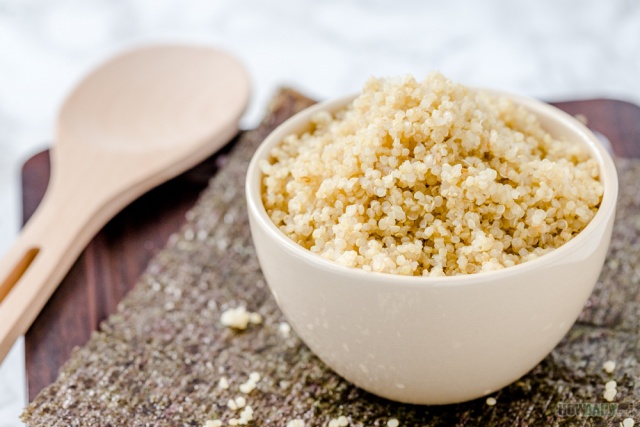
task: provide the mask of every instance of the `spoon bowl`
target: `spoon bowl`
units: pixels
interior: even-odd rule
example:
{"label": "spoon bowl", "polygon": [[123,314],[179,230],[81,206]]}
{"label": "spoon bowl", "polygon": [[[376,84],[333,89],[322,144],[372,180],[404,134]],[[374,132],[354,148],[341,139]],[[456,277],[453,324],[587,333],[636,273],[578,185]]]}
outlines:
{"label": "spoon bowl", "polygon": [[150,150],[155,153],[161,148],[181,146],[183,150],[215,135],[226,124],[237,120],[247,101],[248,80],[243,68],[234,58],[208,48],[176,46],[153,46],[124,53],[111,60],[87,76],[73,91],[62,106],[58,120],[58,145],[77,144],[99,145],[106,150]]}
{"label": "spoon bowl", "polygon": [[190,168],[227,143],[238,130],[238,121],[247,104],[249,95],[249,78],[243,66],[234,58],[226,53],[206,47],[168,45],[141,47],[116,56],[93,71],[68,96],[59,113],[56,140],[51,152],[52,169],[49,187],[41,204],[13,246],[0,262],[0,311],[0,361],[5,357],[15,339],[26,331],[87,243],[104,224],[125,206],[148,190]]}

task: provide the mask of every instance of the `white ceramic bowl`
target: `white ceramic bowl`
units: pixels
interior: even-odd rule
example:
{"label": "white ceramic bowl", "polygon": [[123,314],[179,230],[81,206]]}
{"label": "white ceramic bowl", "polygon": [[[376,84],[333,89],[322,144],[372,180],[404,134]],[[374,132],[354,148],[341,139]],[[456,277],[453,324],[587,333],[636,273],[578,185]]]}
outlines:
{"label": "white ceramic bowl", "polygon": [[342,266],[310,252],[289,239],[270,220],[261,200],[261,172],[258,164],[286,135],[306,131],[311,116],[321,110],[335,111],[347,105],[352,96],[318,104],[292,117],[270,134],[255,153],[248,170],[246,189],[251,230],[261,267],[274,297],[295,331],[317,356],[340,375],[358,386],[379,396],[403,402],[421,404],[448,404],[477,398],[506,386],[531,370],[556,346],[578,317],[601,271],[611,236],[617,193],[617,174],[611,157],[591,132],[571,116],[551,106],[532,99],[500,93],[536,114],[544,128],[553,135],[584,144],[599,163],[604,192],[600,209],[585,229],[565,245],[537,259],[498,271],[463,276],[428,278],[375,273]]}

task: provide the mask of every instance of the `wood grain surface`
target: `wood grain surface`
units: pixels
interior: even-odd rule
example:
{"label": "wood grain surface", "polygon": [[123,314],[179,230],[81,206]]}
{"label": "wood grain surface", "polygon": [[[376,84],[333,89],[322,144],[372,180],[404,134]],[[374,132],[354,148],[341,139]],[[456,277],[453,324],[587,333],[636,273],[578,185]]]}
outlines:
{"label": "wood grain surface", "polygon": [[[221,152],[189,171],[142,196],[119,214],[102,229],[83,252],[26,335],[26,358],[29,394],[30,401],[45,387],[56,379],[59,368],[68,358],[73,348],[84,344],[100,322],[113,312],[121,299],[134,284],[152,256],[163,247],[167,239],[183,222],[185,213],[194,204],[210,178],[225,160],[225,155],[233,144],[235,139]],[[640,157],[640,107],[617,100],[597,99],[554,103],[560,108],[572,114],[580,114],[587,118],[589,127],[605,135],[609,140],[616,154],[623,157]],[[23,197],[23,221],[27,221],[34,212],[46,189],[49,176],[49,159],[47,151],[36,155],[26,162],[22,171]]]}

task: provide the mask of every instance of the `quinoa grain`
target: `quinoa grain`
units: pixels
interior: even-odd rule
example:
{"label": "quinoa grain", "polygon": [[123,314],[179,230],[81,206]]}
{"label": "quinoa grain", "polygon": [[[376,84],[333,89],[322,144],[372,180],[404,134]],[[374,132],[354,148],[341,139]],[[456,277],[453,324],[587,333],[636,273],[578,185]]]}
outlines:
{"label": "quinoa grain", "polygon": [[221,377],[219,380],[218,384],[218,388],[225,390],[229,388],[229,383],[227,378],[225,377]]}
{"label": "quinoa grain", "polygon": [[612,402],[615,398],[617,394],[617,382],[613,380],[609,381],[605,384],[605,390],[603,394],[603,398],[609,402]]}
{"label": "quinoa grain", "polygon": [[609,360],[603,364],[603,369],[605,372],[610,374],[614,372],[615,370],[616,365],[615,361]]}
{"label": "quinoa grain", "polygon": [[410,77],[399,79],[369,79],[361,94],[346,108],[334,114],[320,112],[312,119],[312,129],[301,135],[290,135],[271,151],[269,160],[262,160],[264,205],[273,222],[295,242],[321,256],[347,266],[395,274],[433,276],[469,274],[505,268],[539,257],[569,241],[589,223],[598,209],[603,191],[596,162],[584,147],[554,138],[543,129],[535,116],[507,99],[467,88],[434,73],[421,83]]}
{"label": "quinoa grain", "polygon": [[620,423],[620,427],[634,427],[635,423],[634,419],[632,418],[626,418]]}

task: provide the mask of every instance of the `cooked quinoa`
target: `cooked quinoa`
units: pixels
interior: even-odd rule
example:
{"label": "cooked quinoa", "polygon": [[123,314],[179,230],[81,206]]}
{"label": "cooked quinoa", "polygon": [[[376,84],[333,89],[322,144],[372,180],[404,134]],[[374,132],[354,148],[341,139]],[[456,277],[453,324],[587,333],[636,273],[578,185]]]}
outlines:
{"label": "cooked quinoa", "polygon": [[271,220],[292,240],[313,252],[344,265],[365,270],[407,275],[435,276],[469,274],[505,268],[536,258],[568,242],[589,223],[597,211],[603,192],[597,163],[581,145],[553,138],[542,128],[535,115],[505,98],[467,88],[434,72],[421,83],[410,77],[388,79],[370,78],[362,92],[348,107],[335,113],[321,112],[313,117],[310,130],[301,135],[290,135],[271,151],[269,160],[263,160],[263,201]]}

